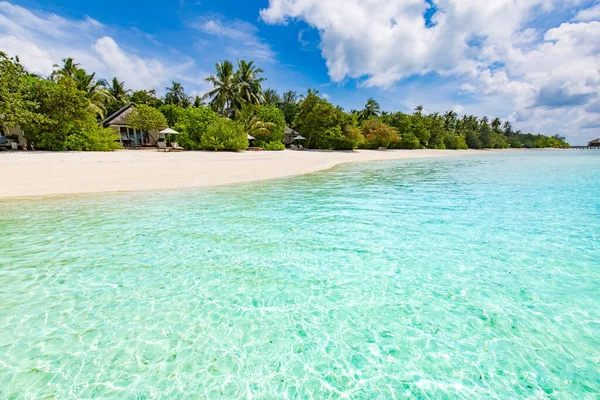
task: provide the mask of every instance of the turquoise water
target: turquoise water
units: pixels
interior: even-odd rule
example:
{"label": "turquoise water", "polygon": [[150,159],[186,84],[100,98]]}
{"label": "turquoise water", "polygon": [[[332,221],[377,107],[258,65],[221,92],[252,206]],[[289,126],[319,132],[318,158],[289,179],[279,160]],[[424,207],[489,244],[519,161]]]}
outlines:
{"label": "turquoise water", "polygon": [[297,178],[219,188],[173,192],[113,194],[0,202],[0,399],[87,398],[132,399],[245,398],[466,398],[597,399],[600,391],[600,153],[571,151],[471,156],[456,158],[344,165],[327,172]]}

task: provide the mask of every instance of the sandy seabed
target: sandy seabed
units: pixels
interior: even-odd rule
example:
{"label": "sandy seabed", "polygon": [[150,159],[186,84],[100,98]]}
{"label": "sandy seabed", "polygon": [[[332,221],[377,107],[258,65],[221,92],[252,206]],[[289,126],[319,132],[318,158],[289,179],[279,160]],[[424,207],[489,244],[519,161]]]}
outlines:
{"label": "sandy seabed", "polygon": [[328,169],[341,163],[458,156],[491,153],[496,151],[458,150],[393,150],[379,151],[373,150],[347,151],[292,151],[220,153],[199,151],[165,153],[152,150],[122,150],[108,153],[88,152],[0,152],[0,198],[5,198],[107,192],[193,188],[255,181],[299,175]]}

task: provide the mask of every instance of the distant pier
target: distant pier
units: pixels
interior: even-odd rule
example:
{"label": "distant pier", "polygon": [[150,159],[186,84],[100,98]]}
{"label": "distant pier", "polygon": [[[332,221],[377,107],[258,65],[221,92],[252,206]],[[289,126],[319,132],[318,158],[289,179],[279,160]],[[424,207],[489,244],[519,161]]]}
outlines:
{"label": "distant pier", "polygon": [[570,149],[581,150],[600,150],[600,146],[571,146]]}

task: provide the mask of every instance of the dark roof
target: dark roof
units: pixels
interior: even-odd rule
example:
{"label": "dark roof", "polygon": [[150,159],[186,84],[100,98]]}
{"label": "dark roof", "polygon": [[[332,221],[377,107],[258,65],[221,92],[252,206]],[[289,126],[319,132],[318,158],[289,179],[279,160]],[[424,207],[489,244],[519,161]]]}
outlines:
{"label": "dark roof", "polygon": [[300,134],[296,131],[288,127],[286,127],[285,130],[285,134],[288,135],[298,135]]}
{"label": "dark roof", "polygon": [[598,138],[593,140],[589,142],[587,143],[589,144],[600,144],[600,138]]}
{"label": "dark roof", "polygon": [[101,126],[106,126],[110,124],[110,122],[126,111],[134,105],[134,103],[129,103],[111,115],[101,122]]}

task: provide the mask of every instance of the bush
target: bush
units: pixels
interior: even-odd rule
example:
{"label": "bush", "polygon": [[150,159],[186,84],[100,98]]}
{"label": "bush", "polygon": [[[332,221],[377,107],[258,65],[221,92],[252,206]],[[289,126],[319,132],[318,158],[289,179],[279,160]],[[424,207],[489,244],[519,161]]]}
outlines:
{"label": "bush", "polygon": [[374,119],[370,119],[363,124],[362,132],[366,140],[367,146],[369,148],[389,147],[401,141],[395,128],[387,125],[380,121]]}
{"label": "bush", "polygon": [[134,106],[133,111],[126,117],[126,124],[136,129],[144,131],[150,131],[154,129],[162,130],[167,127],[167,120],[161,112],[150,106],[142,104]]}
{"label": "bush", "polygon": [[159,111],[164,115],[169,126],[173,127],[178,123],[180,119],[185,113],[185,108],[181,107],[171,104],[167,104],[159,107]]}
{"label": "bush", "polygon": [[272,142],[264,144],[264,150],[277,151],[285,150],[285,145],[281,142]]}
{"label": "bush", "polygon": [[241,125],[225,117],[219,117],[209,125],[206,133],[201,136],[200,148],[205,150],[222,151],[238,151],[246,149],[248,146],[248,142],[247,135],[244,131]]}
{"label": "bush", "polygon": [[175,129],[181,133],[177,138],[179,145],[189,150],[199,150],[202,137],[207,131],[209,126],[218,118],[217,114],[209,107],[200,106],[202,107],[192,107],[184,110],[184,112],[180,115],[178,123],[175,125]]}
{"label": "bush", "polygon": [[[262,140],[267,143],[279,143],[283,144],[286,124],[284,115],[282,111],[276,107],[267,105],[258,107],[256,113],[259,120],[263,122],[273,124],[268,128],[268,132],[263,133],[259,133],[256,137],[257,140]],[[267,145],[265,143],[265,149],[267,149]]]}

